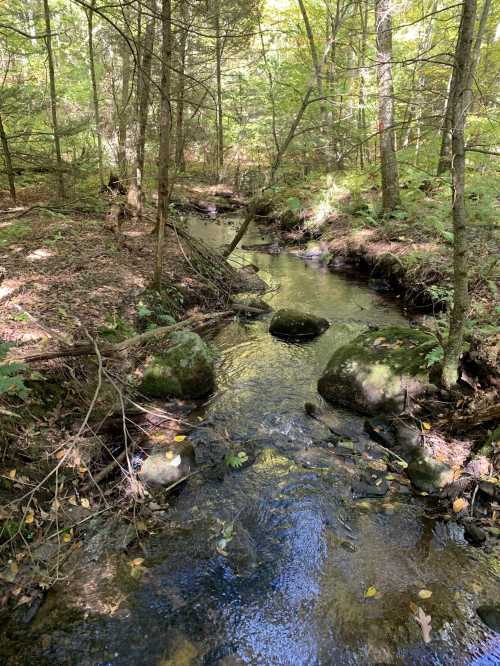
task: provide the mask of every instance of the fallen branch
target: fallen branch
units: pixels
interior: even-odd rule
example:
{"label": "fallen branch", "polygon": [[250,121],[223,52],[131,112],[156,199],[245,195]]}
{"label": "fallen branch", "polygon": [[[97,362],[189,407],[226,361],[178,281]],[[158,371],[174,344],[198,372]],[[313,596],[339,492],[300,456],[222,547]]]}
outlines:
{"label": "fallen branch", "polygon": [[452,427],[455,431],[457,429],[472,428],[482,424],[494,421],[498,421],[500,418],[500,403],[496,403],[483,408],[476,411],[471,414],[462,416],[458,415],[454,415],[452,421]]}
{"label": "fallen branch", "polygon": [[[127,339],[121,342],[113,344],[105,344],[99,347],[99,351],[102,356],[106,357],[118,355],[122,352],[131,348],[143,345],[151,340],[161,338],[169,335],[174,332],[195,326],[204,322],[221,319],[228,317],[234,314],[234,310],[229,310],[221,312],[195,315],[189,318],[175,324],[150,330]],[[69,348],[32,354],[28,354],[24,356],[15,357],[16,361],[24,362],[28,363],[66,357],[75,357],[96,355],[96,350],[94,345],[86,344],[80,344]]]}

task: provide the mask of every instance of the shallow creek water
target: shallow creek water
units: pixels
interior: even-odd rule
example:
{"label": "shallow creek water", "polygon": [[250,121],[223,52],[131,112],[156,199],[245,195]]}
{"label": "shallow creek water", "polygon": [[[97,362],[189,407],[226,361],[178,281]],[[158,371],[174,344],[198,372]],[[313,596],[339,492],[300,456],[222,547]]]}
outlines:
{"label": "shallow creek water", "polygon": [[[362,284],[351,281],[285,252],[277,256],[237,251],[232,261],[259,265],[259,275],[277,288],[265,297],[274,308],[292,306],[330,319],[333,326],[313,342],[297,344],[277,340],[268,334],[269,319],[228,325],[213,341],[218,353],[218,391],[198,413],[235,442],[255,442],[255,463],[242,471],[229,472],[224,481],[192,478],[172,504],[165,529],[151,538],[139,578],[130,577],[127,561],[97,563],[89,579],[72,580],[66,593],[60,593],[51,605],[72,604],[72,596],[79,599],[78,612],[57,629],[42,616],[33,629],[46,641],[32,663],[188,666],[235,665],[324,666],[366,664],[465,665],[500,664],[500,640],[481,623],[474,610],[480,603],[493,602],[499,591],[498,581],[484,552],[466,545],[459,530],[424,517],[425,504],[408,493],[391,491],[385,498],[359,500],[352,496],[351,483],[357,468],[350,455],[341,456],[320,443],[327,434],[322,426],[304,415],[304,401],[320,401],[315,384],[332,351],[371,324],[396,324],[406,322],[397,306]],[[189,229],[210,244],[220,245],[233,237],[234,225],[195,221]],[[361,416],[329,407],[339,427],[370,449]],[[421,606],[432,618],[432,641],[424,645],[411,603]],[[225,550],[219,540],[229,525],[233,536]],[[259,242],[260,234],[254,229],[244,242]],[[433,592],[427,601],[417,598],[421,588]],[[378,592],[371,599],[364,596],[371,586]]]}

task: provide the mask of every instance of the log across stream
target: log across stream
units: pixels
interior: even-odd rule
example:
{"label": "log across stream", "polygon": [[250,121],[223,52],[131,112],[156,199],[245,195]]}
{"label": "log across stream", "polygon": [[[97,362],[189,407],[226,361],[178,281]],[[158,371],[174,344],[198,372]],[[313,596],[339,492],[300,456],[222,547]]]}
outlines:
{"label": "log across stream", "polygon": [[[405,321],[398,307],[366,287],[285,253],[276,256],[235,250],[232,262],[259,266],[259,275],[276,288],[264,297],[275,308],[296,307],[335,321],[328,331],[311,342],[299,344],[278,340],[268,334],[269,319],[230,323],[213,340],[218,356],[218,390],[197,413],[207,424],[191,433],[194,441],[221,435],[246,448],[252,442],[251,464],[220,479],[191,478],[173,502],[164,527],[144,543],[139,565],[131,565],[129,553],[90,564],[88,571],[54,593],[52,607],[72,609],[63,623],[45,626],[43,618],[35,630],[48,636],[37,663],[134,665],[143,664],[181,665],[330,666],[344,664],[483,665],[500,663],[500,640],[477,618],[476,606],[497,600],[499,588],[491,556],[467,545],[457,525],[426,517],[426,505],[403,486],[377,498],[352,491],[361,464],[376,470],[377,456],[363,430],[363,417],[324,405],[339,431],[350,433],[352,442],[341,456],[328,445],[328,430],[303,412],[305,401],[319,401],[315,384],[332,351],[370,325],[400,324]],[[235,225],[194,220],[189,230],[212,245],[222,246],[233,238]],[[426,644],[415,616],[418,606],[432,619],[431,642]],[[245,238],[245,243],[270,242],[254,228]]]}

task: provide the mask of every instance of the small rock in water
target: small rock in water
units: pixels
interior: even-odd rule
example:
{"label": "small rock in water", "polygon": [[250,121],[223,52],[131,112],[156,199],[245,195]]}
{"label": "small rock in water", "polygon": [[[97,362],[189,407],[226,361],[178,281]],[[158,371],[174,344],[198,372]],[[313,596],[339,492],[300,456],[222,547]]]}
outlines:
{"label": "small rock in water", "polygon": [[291,309],[283,309],[276,312],[271,321],[269,332],[274,336],[287,339],[302,340],[309,340],[321,334],[328,329],[330,324],[326,319],[310,314]]}
{"label": "small rock in water", "polygon": [[486,540],[487,536],[484,530],[483,530],[475,524],[471,522],[467,522],[464,526],[464,533],[465,537],[471,544],[475,545],[479,545],[483,544]]}
{"label": "small rock in water", "polygon": [[395,442],[395,438],[392,424],[383,418],[375,417],[373,418],[365,419],[364,426],[365,432],[367,432],[373,440],[388,448],[394,447]]}
{"label": "small rock in water", "polygon": [[500,605],[485,605],[478,607],[476,612],[483,622],[491,629],[496,632],[500,632]]}

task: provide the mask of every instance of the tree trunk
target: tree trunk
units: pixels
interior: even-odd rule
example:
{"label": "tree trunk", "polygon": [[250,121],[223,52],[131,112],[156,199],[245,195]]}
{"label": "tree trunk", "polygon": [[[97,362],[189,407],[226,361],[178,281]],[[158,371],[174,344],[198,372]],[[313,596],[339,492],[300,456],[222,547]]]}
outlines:
{"label": "tree trunk", "polygon": [[442,369],[442,383],[447,387],[454,385],[458,378],[458,369],[464,334],[464,327],[469,304],[468,287],[468,269],[466,216],[464,190],[465,186],[465,141],[464,136],[467,105],[470,99],[468,91],[471,83],[472,53],[473,35],[476,11],[476,0],[463,0],[462,15],[454,62],[455,81],[454,92],[450,91],[453,101],[452,130],[452,202],[454,241],[453,247],[454,291],[453,305],[450,317],[449,332]]}
{"label": "tree trunk", "polygon": [[187,51],[189,9],[186,0],[181,0],[180,7],[181,11],[182,25],[179,29],[179,68],[177,88],[176,117],[175,161],[176,170],[180,172],[185,172],[184,136],[185,74]]}
{"label": "tree trunk", "polygon": [[128,118],[127,114],[129,103],[130,89],[131,71],[130,52],[128,44],[123,40],[121,48],[121,56],[122,66],[121,77],[122,81],[120,105],[118,116],[118,147],[117,154],[118,168],[120,180],[125,187],[127,186],[127,177],[128,173],[127,160],[127,140]]}
{"label": "tree trunk", "polygon": [[[451,165],[452,141],[452,130],[453,124],[454,102],[453,97],[455,93],[456,85],[456,69],[454,65],[450,78],[448,90],[448,94],[441,133],[441,142],[440,153],[437,170],[437,176],[441,175],[450,169]],[[491,6],[491,0],[485,0],[483,6],[480,20],[470,59],[471,61],[468,70],[469,81],[464,103],[466,110],[469,108],[472,96],[472,88],[475,70],[478,64],[480,57],[480,50],[482,41],[487,24],[487,20]]]}
{"label": "tree trunk", "polygon": [[217,141],[217,169],[216,178],[219,183],[221,176],[224,164],[224,142],[223,119],[222,96],[222,43],[220,25],[220,1],[216,0],[214,10],[215,32],[216,78],[216,119]]}
{"label": "tree trunk", "polygon": [[361,39],[358,64],[359,70],[359,88],[358,105],[357,124],[359,135],[359,152],[360,168],[364,170],[365,155],[364,146],[364,142],[366,135],[366,74],[365,70],[368,26],[368,6],[365,0],[359,1],[359,7],[361,27]]}
{"label": "tree trunk", "polygon": [[142,48],[142,52],[137,75],[136,133],[135,138],[135,168],[128,194],[128,204],[132,212],[138,219],[142,219],[144,212],[145,197],[144,192],[144,180],[145,148],[148,119],[149,102],[150,98],[152,59],[155,28],[156,1],[152,0],[147,6],[151,13],[147,23]]}
{"label": "tree trunk", "polygon": [[88,30],[88,41],[89,63],[89,67],[91,79],[94,110],[94,117],[98,155],[98,164],[100,187],[103,191],[105,187],[105,183],[103,165],[102,144],[102,140],[99,109],[99,101],[94,58],[93,35],[93,21],[94,9],[96,0],[92,0],[90,7],[86,12],[87,16]]}
{"label": "tree trunk", "polygon": [[391,0],[375,0],[376,17],[377,69],[379,93],[379,123],[381,168],[383,199],[383,211],[386,215],[391,213],[400,203],[398,168],[396,153],[395,131],[394,124],[394,104],[392,70],[392,29]]}
{"label": "tree trunk", "polygon": [[169,175],[171,116],[170,103],[171,70],[172,48],[171,13],[171,0],[162,0],[161,20],[162,32],[160,103],[160,136],[158,162],[158,193],[156,258],[153,282],[156,288],[160,289],[163,264],[165,227],[168,220],[169,204]]}
{"label": "tree trunk", "polygon": [[1,115],[0,116],[0,139],[2,147],[5,166],[6,171],[8,179],[9,189],[11,199],[14,204],[16,204],[16,194],[14,172],[13,170],[11,156],[7,137],[5,132]]}
{"label": "tree trunk", "polygon": [[55,79],[55,72],[52,45],[50,12],[48,0],[43,0],[45,24],[46,35],[45,38],[48,60],[49,81],[51,104],[51,113],[57,169],[57,176],[58,194],[60,198],[65,198],[65,192],[62,160],[57,111],[57,99]]}

